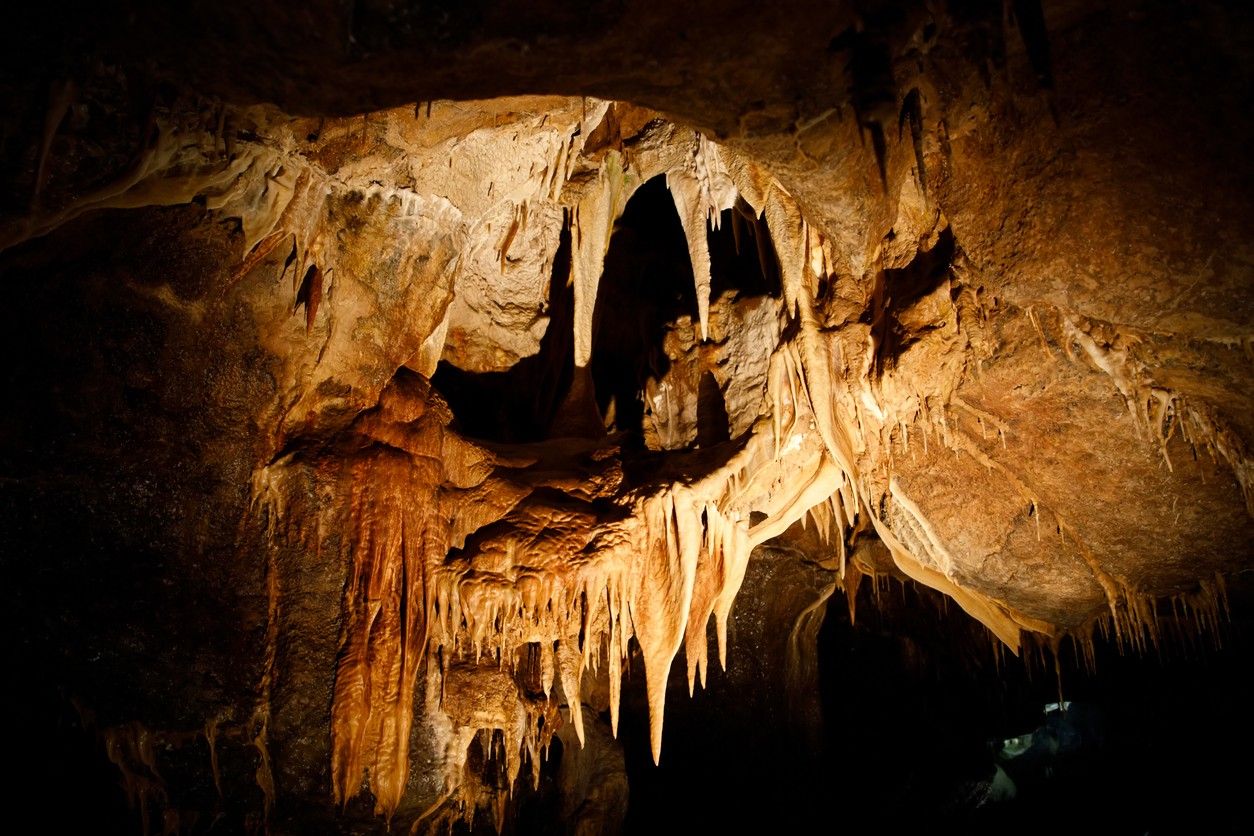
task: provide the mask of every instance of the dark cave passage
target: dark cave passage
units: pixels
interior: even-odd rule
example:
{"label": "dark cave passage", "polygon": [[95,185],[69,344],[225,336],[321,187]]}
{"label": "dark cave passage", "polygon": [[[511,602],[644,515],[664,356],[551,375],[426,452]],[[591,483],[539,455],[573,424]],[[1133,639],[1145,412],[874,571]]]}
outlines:
{"label": "dark cave passage", "polygon": [[756,217],[752,208],[741,197],[735,207],[721,212],[718,227],[708,229],[707,238],[711,261],[711,291],[712,301],[730,293],[740,297],[768,296],[778,298],[782,291],[779,266],[768,224],[764,218]]}
{"label": "dark cave passage", "polygon": [[467,436],[492,441],[515,443],[540,441],[548,436],[550,427],[570,386],[573,372],[573,349],[574,295],[568,280],[571,255],[571,232],[568,218],[563,226],[549,281],[549,323],[536,354],[521,360],[506,371],[478,373],[465,371],[444,360],[440,362],[431,382],[449,404],[455,416],[454,426]]}
{"label": "dark cave passage", "polygon": [[[1254,695],[1246,671],[1250,622],[1240,619],[1225,627],[1224,648],[1205,652],[1169,639],[1158,653],[1120,652],[1113,638],[1095,640],[1095,669],[1089,669],[1070,642],[1062,643],[1059,667],[1029,641],[1021,654],[994,664],[985,631],[933,591],[892,581],[878,592],[879,605],[860,601],[856,627],[839,601],[831,602],[819,643],[820,681],[826,726],[824,742],[835,782],[870,807],[885,826],[950,823],[971,832],[1055,833],[1067,828],[1129,834],[1240,831],[1243,786],[1248,770],[1242,764],[1252,740],[1248,723],[1233,724]],[[852,717],[859,722],[831,723],[831,718]]]}
{"label": "dark cave passage", "polygon": [[[651,382],[656,384],[672,372],[682,394],[696,400],[696,446],[705,447],[729,440],[730,422],[723,394],[712,372],[714,346],[701,343],[696,332],[698,309],[692,268],[686,240],[663,176],[657,176],[642,186],[631,199],[614,229],[598,294],[594,325],[592,372],[600,414],[613,417],[612,430],[625,433],[624,446],[638,452],[644,444],[646,419],[653,411],[647,393]],[[778,263],[765,221],[755,217],[751,208],[741,200],[740,205],[722,212],[717,227],[706,225],[711,271],[711,306],[735,321],[739,301],[763,297],[779,298],[781,288]],[[727,340],[741,340],[741,334],[729,333]]]}
{"label": "dark cave passage", "polygon": [[[643,451],[647,383],[663,379],[679,359],[667,353],[667,337],[682,321],[690,330],[697,319],[697,298],[686,239],[663,174],[643,184],[632,196],[613,230],[600,281],[594,314],[591,371],[597,408],[610,432],[622,433],[626,450]],[[567,221],[553,265],[548,292],[550,320],[538,353],[501,372],[470,373],[442,359],[432,381],[453,409],[457,428],[468,436],[497,442],[522,443],[544,440],[554,434],[554,424],[571,385],[573,370],[573,290],[568,281],[570,265],[570,229]],[[733,308],[739,300],[763,297],[778,298],[781,292],[779,266],[765,221],[754,217],[751,207],[742,203],[721,213],[718,227],[706,227],[711,265],[711,304]],[[730,422],[722,392],[709,368],[692,368],[692,394],[697,400],[697,446],[708,446],[728,440]],[[683,358],[683,362],[709,364],[697,349]]]}
{"label": "dark cave passage", "polygon": [[[920,249],[909,263],[900,268],[883,270],[873,294],[872,305],[864,315],[864,321],[871,324],[873,341],[876,347],[875,361],[877,371],[881,373],[887,368],[891,368],[918,337],[920,315],[912,313],[912,308],[939,289],[951,274],[951,267],[959,251],[952,228],[946,225],[929,249]],[[935,322],[927,324],[924,328],[937,327]]]}
{"label": "dark cave passage", "polygon": [[671,365],[662,345],[668,328],[682,317],[697,318],[697,304],[692,270],[685,235],[663,175],[645,182],[630,199],[613,232],[598,292],[593,328],[592,373],[598,408],[604,417],[613,412],[613,429],[627,433],[628,444],[640,443],[645,411],[642,395],[648,378],[661,378]]}
{"label": "dark cave passage", "polygon": [[[663,760],[656,768],[649,757],[641,667],[632,668],[638,678],[625,684],[621,732],[631,786],[627,833],[646,833],[685,827],[700,829],[784,828],[784,832],[828,832],[834,805],[851,833],[946,829],[970,833],[1055,833],[1068,828],[1118,834],[1243,832],[1244,754],[1254,739],[1242,717],[1254,693],[1246,671],[1250,623],[1245,618],[1225,627],[1224,647],[1214,652],[1168,643],[1159,655],[1120,654],[1113,640],[1097,640],[1095,673],[1064,642],[1059,675],[1049,657],[1026,645],[1022,657],[995,661],[987,631],[935,591],[887,577],[859,584],[856,622],[852,622],[841,590],[828,599],[817,642],[817,669],[809,695],[820,715],[817,724],[790,694],[786,661],[775,654],[780,638],[767,631],[771,606],[808,586],[805,565],[781,554],[756,553],[731,622],[728,672],[713,667],[707,686],[688,699],[682,651],[671,671]],[[1061,692],[1067,711],[1053,710]]]}
{"label": "dark cave passage", "polygon": [[686,240],[663,174],[640,186],[614,226],[593,317],[592,358],[592,379],[601,415],[613,414],[613,429],[627,433],[628,445],[640,443],[646,413],[642,398],[646,380],[665,375],[671,363],[662,344],[668,328],[681,317],[697,318],[697,301]]}

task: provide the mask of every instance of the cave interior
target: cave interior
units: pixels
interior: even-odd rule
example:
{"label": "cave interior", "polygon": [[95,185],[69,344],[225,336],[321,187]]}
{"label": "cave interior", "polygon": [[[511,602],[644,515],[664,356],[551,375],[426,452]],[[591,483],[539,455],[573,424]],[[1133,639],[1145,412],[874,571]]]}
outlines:
{"label": "cave interior", "polygon": [[967,0],[666,4],[387,0],[49,3],[16,7],[0,51],[0,326],[8,407],[0,417],[0,555],[9,650],[10,820],[34,816],[50,831],[124,833],[639,833],[695,831],[1245,832],[1251,771],[1254,518],[1254,13],[1242,4],[1156,0]]}

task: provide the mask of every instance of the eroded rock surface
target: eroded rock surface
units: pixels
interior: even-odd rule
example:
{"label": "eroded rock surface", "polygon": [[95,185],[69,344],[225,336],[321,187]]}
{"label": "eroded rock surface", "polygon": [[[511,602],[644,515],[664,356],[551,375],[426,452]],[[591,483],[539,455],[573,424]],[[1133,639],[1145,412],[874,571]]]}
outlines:
{"label": "eroded rock surface", "polygon": [[[594,11],[536,35],[504,12],[447,20],[420,37],[428,9],[374,3],[350,20],[328,8],[316,40],[300,41],[319,12],[192,6],[186,19],[155,11],[134,41],[157,38],[162,88],[150,93],[126,54],[41,75],[6,63],[5,87],[23,102],[5,122],[7,196],[0,231],[9,391],[27,393],[5,419],[6,562],[21,562],[13,611],[31,648],[63,647],[64,667],[48,677],[90,707],[135,806],[176,829],[213,815],[298,828],[333,819],[420,827],[488,815],[499,827],[520,781],[540,785],[544,753],[556,734],[566,751],[595,738],[587,763],[567,751],[562,785],[596,823],[622,812],[615,748],[623,675],[637,652],[646,680],[652,758],[660,759],[670,668],[682,654],[689,690],[710,676],[709,625],[724,666],[728,623],[751,557],[787,547],[821,565],[852,602],[861,576],[894,573],[945,593],[1016,653],[1026,632],[1046,644],[1104,627],[1141,650],[1181,624],[1214,627],[1227,577],[1249,571],[1253,523],[1248,129],[1242,44],[1216,33],[1249,30],[1241,13],[1132,4],[1093,14],[1067,4],[1016,4],[1016,28],[979,4],[940,4],[905,13],[803,4],[767,13],[753,37],[705,9]],[[172,58],[189,22],[243,25],[259,52],[231,67],[211,43]],[[728,37],[749,44],[730,65],[715,57]],[[813,599],[770,617],[795,628]],[[644,64],[620,53],[656,42]],[[1207,37],[1174,38],[1182,19]]]}

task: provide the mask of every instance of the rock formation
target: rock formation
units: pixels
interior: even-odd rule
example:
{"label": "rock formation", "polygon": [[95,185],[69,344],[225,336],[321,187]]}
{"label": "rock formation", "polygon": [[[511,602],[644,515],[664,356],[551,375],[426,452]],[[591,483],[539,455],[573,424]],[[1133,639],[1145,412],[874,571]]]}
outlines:
{"label": "rock formation", "polygon": [[[685,668],[688,693],[728,666],[728,628],[752,560],[809,561],[768,617],[783,631],[798,717],[812,716],[814,640],[831,595],[855,604],[862,577],[906,579],[950,598],[1010,654],[1070,641],[1090,655],[1095,631],[1134,653],[1220,627],[1227,583],[1250,569],[1254,506],[1251,297],[1248,14],[1220,7],[1057,3],[781,4],[774,9],[596,3],[577,15],[550,8],[522,18],[493,4],[265,3],[125,6],[133,32],[103,13],[63,24],[37,9],[5,61],[4,180],[0,251],[11,407],[3,428],[4,556],[21,651],[50,665],[39,678],[88,710],[146,830],[200,832],[210,820],[283,831],[352,823],[420,830],[482,815],[501,828],[524,782],[539,790],[547,750],[561,742],[565,819],[596,830],[625,809],[627,781],[615,747],[626,672],[643,670],[652,760],[661,761],[671,667]],[[765,579],[745,593],[769,601]]]}

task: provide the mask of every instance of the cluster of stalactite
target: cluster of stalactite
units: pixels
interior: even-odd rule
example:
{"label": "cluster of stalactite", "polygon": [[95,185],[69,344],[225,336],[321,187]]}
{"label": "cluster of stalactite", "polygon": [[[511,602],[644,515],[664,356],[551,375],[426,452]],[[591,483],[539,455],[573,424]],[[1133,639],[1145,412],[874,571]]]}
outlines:
{"label": "cluster of stalactite", "polygon": [[[617,451],[608,439],[560,440],[499,454],[448,429],[451,413],[418,374],[394,381],[376,410],[362,416],[350,431],[358,441],[337,446],[319,465],[341,467],[345,509],[322,509],[348,528],[349,576],[343,611],[343,648],[337,672],[332,727],[334,792],[341,803],[368,785],[381,815],[397,810],[409,774],[408,739],[420,674],[426,714],[443,734],[446,790],[458,794],[467,816],[484,800],[485,785],[465,772],[471,741],[503,756],[508,786],[516,780],[527,758],[534,778],[563,706],[582,741],[581,680],[587,671],[607,673],[611,723],[617,732],[622,672],[633,638],[644,660],[654,759],[660,759],[667,676],[681,647],[687,661],[690,690],[708,672],[707,628],[713,616],[720,660],[725,664],[727,621],[752,549],[799,521],[812,520],[831,542],[835,575],[855,591],[860,570],[849,563],[845,548],[856,531],[873,531],[888,548],[895,572],[948,594],[1015,653],[1025,629],[1057,641],[1060,631],[963,586],[945,574],[945,545],[918,507],[890,476],[886,497],[906,523],[889,526],[883,502],[870,503],[871,484],[857,466],[867,430],[878,424],[891,434],[884,380],[875,391],[868,375],[832,375],[831,370],[875,363],[876,341],[868,332],[861,360],[819,329],[815,298],[819,282],[836,281],[823,237],[807,224],[787,192],[755,170],[742,167],[743,189],[734,184],[715,147],[699,138],[688,163],[668,177],[689,241],[702,317],[709,308],[709,256],[704,244],[708,220],[743,198],[769,221],[784,280],[778,316],[795,327],[772,350],[763,413],[728,456],[692,453],[670,477],[629,488],[623,484]],[[576,364],[587,361],[591,309],[610,224],[624,202],[620,179],[604,177],[574,212],[572,275],[576,302]],[[1153,612],[1108,579],[1113,629],[1136,649],[1157,637]],[[912,401],[925,417],[922,438],[960,450],[964,440],[942,406],[920,392]],[[919,414],[896,419],[905,446]]]}
{"label": "cluster of stalactite", "polygon": [[[513,243],[525,232],[531,202],[558,203],[570,219],[574,384],[556,422],[572,435],[506,451],[464,437],[450,427],[454,415],[428,381],[442,349],[448,314],[415,338],[416,355],[383,389],[377,404],[328,437],[286,428],[279,456],[257,471],[252,490],[276,540],[293,532],[317,555],[319,531],[336,530],[347,570],[332,710],[332,793],[341,805],[369,787],[379,814],[392,816],[406,791],[416,703],[441,738],[445,788],[467,812],[502,801],[465,771],[471,742],[504,758],[506,785],[513,786],[527,759],[534,779],[563,707],[582,741],[581,688],[586,671],[606,671],[612,728],[617,731],[622,674],[633,639],[644,659],[653,758],[660,759],[667,677],[682,648],[691,691],[708,673],[707,630],[713,618],[720,662],[726,664],[727,624],[753,548],[810,519],[831,543],[830,567],[852,600],[865,569],[848,552],[859,534],[874,535],[886,548],[895,572],[948,595],[1015,653],[1025,630],[1056,643],[1066,632],[971,588],[955,575],[950,547],[892,471],[892,450],[937,443],[1000,474],[1036,525],[1050,510],[1025,482],[982,450],[973,435],[1005,434],[1000,420],[955,396],[968,337],[957,325],[960,310],[969,330],[988,317],[984,299],[948,275],[930,327],[952,341],[931,367],[926,391],[892,369],[899,318],[880,277],[864,311],[836,324],[823,305],[825,289],[855,280],[838,272],[832,244],[768,170],[719,147],[698,132],[651,119],[636,137],[604,142],[608,124],[623,132],[617,103],[593,102],[559,143],[551,163],[531,170],[511,202],[513,219],[494,238],[502,271]],[[708,232],[730,208],[737,237],[747,223],[760,249],[769,238],[782,281],[764,396],[744,435],[715,448],[687,451],[642,484],[629,484],[587,386],[598,285],[615,222],[638,185],[664,174],[689,246],[700,336],[709,337],[712,284]],[[90,208],[180,203],[199,196],[210,210],[242,220],[243,244],[238,280],[270,264],[289,283],[293,311],[303,306],[305,332],[314,328],[336,255],[327,233],[329,195],[350,192],[396,219],[424,222],[458,213],[447,202],[373,184],[337,182],[283,144],[259,142],[223,159],[205,136],[165,129],[128,179],[0,236],[0,247],[38,235]],[[1033,321],[1112,378],[1143,433],[1165,456],[1173,432],[1231,466],[1250,504],[1250,462],[1238,439],[1204,408],[1161,386],[1122,349],[1118,333],[1062,311]],[[1159,608],[1106,571],[1059,515],[1052,515],[1059,540],[1072,543],[1107,597],[1109,616],[1093,622],[1135,651],[1160,642]],[[142,735],[116,733],[108,744],[142,809],[155,793],[153,757]],[[274,793],[265,744],[275,641],[274,588],[263,699],[254,730],[267,804]],[[1197,600],[1180,598],[1199,631],[1214,631],[1222,611],[1222,586],[1207,582]],[[325,500],[296,495],[300,472],[313,472],[331,488]],[[923,249],[953,245],[947,223],[937,209]],[[909,119],[917,155],[920,116]]]}

